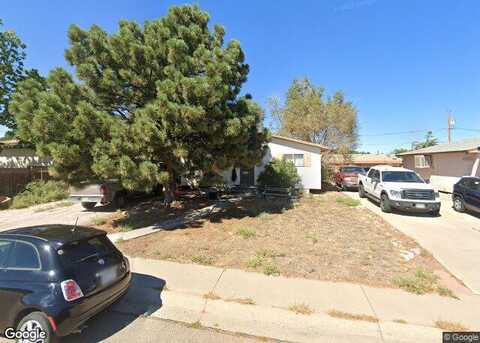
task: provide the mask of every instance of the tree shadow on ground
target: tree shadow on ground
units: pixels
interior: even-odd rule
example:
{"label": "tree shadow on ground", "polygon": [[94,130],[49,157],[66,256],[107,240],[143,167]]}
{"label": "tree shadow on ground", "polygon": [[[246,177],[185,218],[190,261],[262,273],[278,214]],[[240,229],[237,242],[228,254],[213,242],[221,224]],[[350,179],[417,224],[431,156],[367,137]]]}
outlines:
{"label": "tree shadow on ground", "polygon": [[101,313],[89,320],[86,324],[87,327],[79,334],[75,334],[65,337],[62,342],[76,343],[77,342],[99,342],[109,338],[130,325],[140,317],[147,316],[153,313],[162,307],[161,294],[166,284],[165,280],[148,275],[136,273],[132,273],[132,282],[127,294],[116,303]]}

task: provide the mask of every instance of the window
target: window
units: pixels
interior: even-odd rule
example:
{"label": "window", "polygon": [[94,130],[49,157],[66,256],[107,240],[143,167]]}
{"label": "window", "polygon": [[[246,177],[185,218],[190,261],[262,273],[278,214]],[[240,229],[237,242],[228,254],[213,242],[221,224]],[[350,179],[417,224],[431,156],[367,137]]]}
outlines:
{"label": "window", "polygon": [[3,268],[5,265],[7,257],[11,247],[14,243],[15,242],[9,241],[0,240],[0,268]]}
{"label": "window", "polygon": [[368,172],[368,177],[372,179],[379,180],[380,178],[380,172],[378,170],[374,169],[370,169],[369,174]]}
{"label": "window", "polygon": [[40,263],[38,254],[36,250],[32,245],[22,242],[16,242],[9,256],[7,264],[7,268],[12,269],[40,269]]}
{"label": "window", "polygon": [[431,156],[423,155],[416,155],[414,156],[415,162],[415,168],[430,168],[431,166]]}
{"label": "window", "polygon": [[58,253],[62,262],[63,263],[68,266],[86,261],[94,257],[100,257],[104,256],[109,255],[115,252],[115,249],[107,238],[103,236],[98,236],[100,237],[95,237],[88,240],[78,241],[73,242],[66,245],[61,248]]}
{"label": "window", "polygon": [[382,180],[385,182],[399,182],[420,183],[424,183],[422,179],[415,173],[414,172],[400,171],[385,171],[383,172],[382,173]]}
{"label": "window", "polygon": [[365,174],[365,170],[363,168],[359,167],[342,167],[341,170],[341,172],[346,173],[352,173],[361,174]]}
{"label": "window", "polygon": [[303,167],[305,166],[304,155],[302,154],[284,154],[284,160],[293,162],[296,167]]}

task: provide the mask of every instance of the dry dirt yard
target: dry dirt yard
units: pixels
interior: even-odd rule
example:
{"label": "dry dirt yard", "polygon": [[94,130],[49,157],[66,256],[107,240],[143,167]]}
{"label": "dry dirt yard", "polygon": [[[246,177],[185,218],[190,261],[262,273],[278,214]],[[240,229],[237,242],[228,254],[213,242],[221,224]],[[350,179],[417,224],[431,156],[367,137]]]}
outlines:
{"label": "dry dirt yard", "polygon": [[119,243],[120,248],[126,255],[188,263],[195,263],[263,272],[268,275],[279,275],[333,281],[345,281],[380,287],[400,287],[415,293],[437,292],[442,295],[453,296],[451,292],[436,275],[448,275],[438,262],[414,241],[395,229],[378,216],[364,208],[359,207],[357,202],[335,192],[328,192],[317,196],[305,197],[293,206],[282,200],[245,199],[208,218],[171,231],[164,231],[136,239]]}

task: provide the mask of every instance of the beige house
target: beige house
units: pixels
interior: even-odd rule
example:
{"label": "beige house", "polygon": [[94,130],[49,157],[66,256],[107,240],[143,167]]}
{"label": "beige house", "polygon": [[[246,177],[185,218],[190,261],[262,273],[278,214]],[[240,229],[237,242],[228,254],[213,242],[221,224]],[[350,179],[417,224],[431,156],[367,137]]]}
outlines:
{"label": "beige house", "polygon": [[337,170],[341,167],[349,165],[352,165],[368,169],[373,166],[378,165],[386,165],[398,167],[402,166],[402,159],[397,157],[388,155],[380,154],[351,154],[347,156],[336,154],[331,154],[328,158],[330,165],[332,165],[335,170]]}
{"label": "beige house", "polygon": [[448,144],[442,144],[430,147],[403,153],[396,155],[402,158],[404,167],[410,169],[414,170],[426,180],[428,180],[437,188],[442,191],[448,192],[452,192],[453,186],[462,176],[480,176],[480,138],[464,140]]}

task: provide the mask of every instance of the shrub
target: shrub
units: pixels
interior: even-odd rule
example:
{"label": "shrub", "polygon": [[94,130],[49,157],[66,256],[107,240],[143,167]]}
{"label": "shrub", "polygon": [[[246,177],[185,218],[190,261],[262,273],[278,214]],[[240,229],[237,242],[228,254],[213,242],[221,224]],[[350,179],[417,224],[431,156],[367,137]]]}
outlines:
{"label": "shrub", "polygon": [[64,182],[56,181],[35,181],[28,183],[24,191],[16,195],[13,199],[11,207],[14,208],[23,208],[35,205],[64,199],[68,197],[68,186]]}
{"label": "shrub", "polygon": [[300,183],[300,177],[295,166],[291,161],[287,161],[282,159],[278,159],[274,158],[268,164],[265,168],[263,172],[259,174],[257,181],[260,186],[287,187],[293,187]]}
{"label": "shrub", "polygon": [[212,172],[208,172],[204,174],[199,183],[200,188],[216,187],[223,186],[224,184],[224,180],[222,176],[217,173]]}

